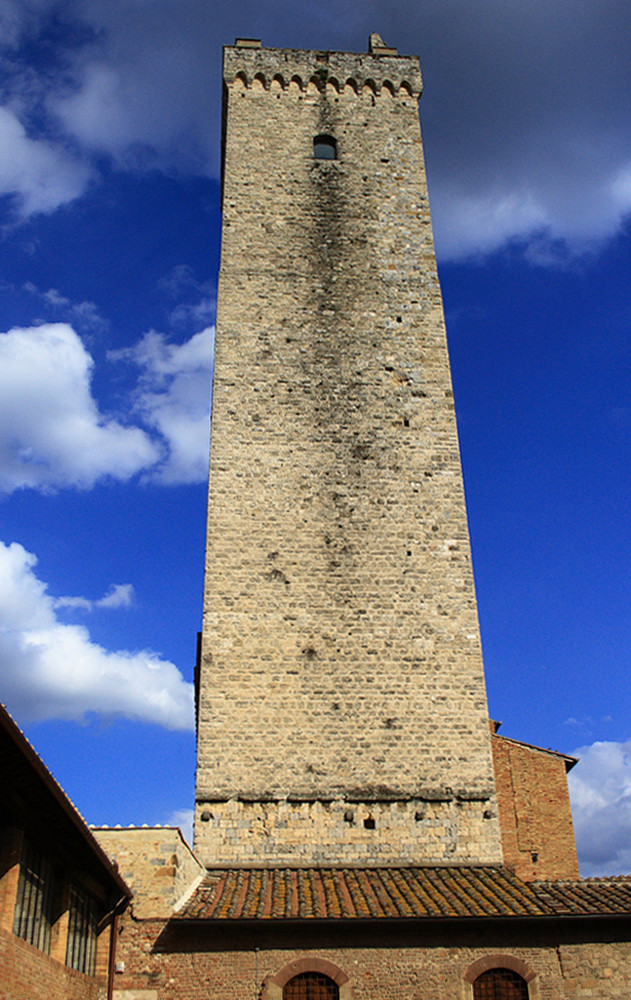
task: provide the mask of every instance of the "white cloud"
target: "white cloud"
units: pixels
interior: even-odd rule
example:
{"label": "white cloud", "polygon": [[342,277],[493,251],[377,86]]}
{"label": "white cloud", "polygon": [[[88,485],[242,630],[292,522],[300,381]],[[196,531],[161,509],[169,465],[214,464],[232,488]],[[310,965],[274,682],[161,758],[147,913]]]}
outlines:
{"label": "white cloud", "polygon": [[631,211],[631,162],[622,167],[613,178],[610,185],[610,192],[614,204],[620,212],[625,214]]}
{"label": "white cloud", "polygon": [[193,482],[202,482],[207,478],[210,428],[209,420],[210,390],[214,329],[209,326],[183,344],[170,344],[162,333],[150,332],[133,349],[119,352],[115,356],[130,359],[140,370],[139,388],[137,394],[136,407],[146,425],[158,431],[167,447],[168,456],[148,473],[151,479],[165,484]]}
{"label": "white cloud", "polygon": [[41,18],[57,5],[55,0],[2,0],[0,7],[0,37],[7,48],[16,48],[24,38],[37,33],[38,26]]}
{"label": "white cloud", "polygon": [[595,875],[612,875],[631,872],[631,740],[624,742],[599,742],[577,749],[573,754],[581,760],[568,777],[581,872],[584,876]]}
{"label": "white cloud", "polygon": [[208,327],[213,324],[216,312],[216,301],[214,281],[198,282],[192,269],[186,265],[177,265],[173,270],[159,281],[159,287],[175,298],[181,298],[182,294],[194,292],[197,300],[193,302],[181,302],[172,311],[170,315],[170,323],[175,328],[198,329]]}
{"label": "white cloud", "polygon": [[95,303],[87,300],[79,302],[73,302],[53,287],[45,291],[40,291],[35,284],[29,281],[23,284],[22,289],[43,303],[49,314],[52,313],[56,319],[62,319],[82,329],[97,333],[102,332],[108,328],[108,324],[99,313]]}
{"label": "white cloud", "polygon": [[175,307],[170,315],[170,321],[173,327],[178,328],[184,327],[188,329],[192,327],[197,328],[200,326],[206,327],[211,325],[214,319],[216,312],[216,300],[213,295],[212,297],[204,297],[194,303],[183,303]]}
{"label": "white cloud", "polygon": [[0,490],[8,492],[24,486],[45,490],[64,486],[91,487],[97,480],[107,476],[124,481],[157,461],[160,451],[142,429],[128,426],[101,414],[91,393],[92,358],[73,329],[68,324],[58,323],[29,328],[15,328],[0,336]]}
{"label": "white cloud", "polygon": [[68,487],[89,488],[105,477],[125,482],[138,473],[164,484],[205,482],[208,462],[210,385],[213,329],[206,328],[182,344],[170,344],[162,334],[148,333],[135,347],[111,355],[111,360],[130,359],[139,373],[127,399],[129,418],[124,422],[101,412],[90,387],[94,361],[74,329],[64,322],[27,328],[16,328],[0,335],[0,492],[28,487],[45,491]]}
{"label": "white cloud", "polygon": [[111,609],[126,608],[132,605],[134,597],[134,589],[132,584],[113,584],[105,596],[96,602],[96,607]]}
{"label": "white cloud", "polygon": [[133,584],[112,584],[107,593],[101,598],[95,601],[81,596],[61,596],[53,599],[53,605],[55,609],[60,608],[76,609],[86,611],[91,611],[95,608],[114,609],[131,607],[135,596]]}
{"label": "white cloud", "polygon": [[170,814],[165,823],[166,826],[175,826],[179,827],[187,843],[192,847],[193,841],[193,833],[194,809],[181,809],[175,811]]}
{"label": "white cloud", "polygon": [[17,543],[6,545],[0,542],[0,674],[2,678],[2,698],[17,715],[35,720],[50,719],[84,720],[88,712],[104,717],[123,716],[133,720],[154,723],[169,729],[191,729],[193,724],[193,686],[185,681],[177,667],[150,650],[132,651],[110,651],[93,642],[86,627],[61,623],[56,614],[55,599],[48,594],[46,584],[35,575],[36,557]]}
{"label": "white cloud", "polygon": [[25,217],[38,213],[48,213],[80,196],[87,188],[92,172],[86,163],[73,157],[62,148],[46,140],[29,138],[22,124],[8,107],[0,108],[0,194],[13,196],[18,216]]}
{"label": "white cloud", "polygon": [[449,257],[492,252],[509,240],[526,240],[534,234],[548,229],[550,222],[545,207],[527,192],[516,193],[509,191],[484,193],[477,195],[439,184],[433,190],[432,204],[437,202],[441,207],[437,232],[437,240],[442,256]]}
{"label": "white cloud", "polygon": [[91,611],[94,606],[94,602],[87,598],[79,596],[61,596],[53,599],[53,605],[55,609],[62,608],[66,608],[84,611]]}
{"label": "white cloud", "polygon": [[85,50],[73,50],[68,57],[74,72],[75,88],[51,94],[48,104],[56,117],[81,146],[95,153],[109,155],[121,166],[180,166],[198,173],[208,172],[216,143],[210,122],[218,124],[216,95],[208,85],[209,68],[222,43],[209,27],[207,6],[194,0],[145,5],[141,19],[136,8],[124,0],[112,0],[106,5],[83,5],[81,18],[99,32],[99,41]]}
{"label": "white cloud", "polygon": [[475,15],[466,0],[450,4],[377,1],[364,9],[351,0],[329,0],[291,8],[283,2],[254,10],[250,0],[234,0],[228,7],[197,0],[165,0],[142,4],[121,0],[66,0],[62,10],[50,0],[3,0],[7,44],[44,39],[53,13],[74,29],[60,35],[43,74],[32,63],[28,86],[15,83],[10,106],[38,107],[32,121],[43,123],[42,139],[27,137],[8,109],[4,128],[12,130],[3,190],[17,192],[24,212],[47,210],[75,196],[87,183],[86,166],[46,138],[59,129],[83,157],[110,156],[120,168],[176,168],[188,173],[216,175],[218,168],[220,46],[249,24],[268,45],[358,50],[377,19],[385,38],[404,52],[421,52],[426,87],[422,107],[437,245],[446,258],[491,252],[511,241],[536,242],[534,257],[542,261],[555,258],[546,248],[560,242],[569,254],[588,250],[617,232],[631,209],[627,111],[629,82],[627,44],[631,15],[628,2],[555,4],[545,0],[476,0]]}
{"label": "white cloud", "polygon": [[[538,177],[534,164],[523,171],[531,177],[532,190],[518,187],[517,177],[508,176],[497,187],[495,181],[480,189],[478,184],[465,191],[462,181],[439,177],[431,189],[438,251],[442,257],[455,259],[494,252],[511,241],[531,248],[531,259],[544,263],[594,251],[619,230],[631,209],[631,167],[602,162],[585,163],[578,161],[573,167],[569,163],[567,176],[556,176],[548,169],[545,176]],[[586,192],[591,183],[593,188],[586,202]]]}

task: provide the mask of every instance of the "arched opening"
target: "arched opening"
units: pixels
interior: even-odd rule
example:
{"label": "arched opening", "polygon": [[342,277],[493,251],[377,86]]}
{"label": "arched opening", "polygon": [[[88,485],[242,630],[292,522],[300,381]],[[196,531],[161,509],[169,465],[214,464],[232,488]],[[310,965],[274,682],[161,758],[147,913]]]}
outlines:
{"label": "arched opening", "polygon": [[334,980],[320,972],[308,971],[299,974],[290,979],[283,988],[283,1000],[339,1000],[339,989]]}
{"label": "arched opening", "polygon": [[337,158],[337,144],[335,138],[330,135],[325,134],[321,134],[314,137],[313,144],[313,152],[314,158],[331,160]]}
{"label": "arched opening", "polygon": [[526,981],[518,973],[506,968],[493,968],[482,973],[473,983],[473,1000],[528,1000],[528,989]]}

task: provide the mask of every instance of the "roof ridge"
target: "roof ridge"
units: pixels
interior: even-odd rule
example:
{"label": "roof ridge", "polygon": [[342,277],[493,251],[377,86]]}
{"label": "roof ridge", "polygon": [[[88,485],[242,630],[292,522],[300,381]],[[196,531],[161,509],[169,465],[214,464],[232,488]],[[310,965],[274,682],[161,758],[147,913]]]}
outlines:
{"label": "roof ridge", "polygon": [[591,876],[572,879],[572,878],[535,880],[530,884],[537,885],[549,885],[578,887],[590,884],[592,885],[606,883],[631,883],[631,873],[612,876]]}

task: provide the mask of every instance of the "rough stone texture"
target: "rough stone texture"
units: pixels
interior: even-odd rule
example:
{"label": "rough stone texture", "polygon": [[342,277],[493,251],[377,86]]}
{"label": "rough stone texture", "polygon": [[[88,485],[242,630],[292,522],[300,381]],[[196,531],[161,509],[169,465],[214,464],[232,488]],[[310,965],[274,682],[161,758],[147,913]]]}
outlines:
{"label": "rough stone texture", "polygon": [[[345,860],[501,861],[477,614],[441,299],[433,246],[417,108],[421,86],[418,59],[405,57],[230,48],[225,51],[227,106],[224,158],[223,229],[213,403],[208,535],[198,737],[196,852],[208,864],[234,863],[251,856],[252,845],[269,860],[325,861],[342,848]],[[386,802],[379,814],[393,841],[339,823],[339,812],[348,801]],[[312,138],[322,132],[336,136],[338,159],[316,160]],[[286,799],[301,803],[300,836],[288,821]],[[260,832],[251,833],[252,802],[281,802],[259,808]],[[430,803],[431,823],[413,820],[420,804]],[[200,823],[202,811],[222,819]],[[334,799],[340,807],[310,806]]]}
{"label": "rough stone texture", "polygon": [[158,991],[153,989],[143,990],[127,990],[113,989],[113,1000],[158,1000]]}
{"label": "rough stone texture", "polygon": [[216,927],[192,926],[177,934],[162,924],[125,917],[117,952],[125,961],[125,972],[116,978],[115,998],[127,998],[127,990],[155,989],[154,1000],[186,996],[187,1000],[240,1000],[244,997],[281,1000],[279,985],[300,971],[322,971],[343,984],[344,997],[350,1000],[400,1000],[401,996],[424,1000],[472,1000],[472,981],[485,969],[498,967],[513,969],[527,980],[529,1000],[611,1000],[628,997],[631,978],[631,947],[620,924],[598,921],[539,925],[538,921],[512,926],[509,921],[449,926],[379,922],[375,927],[358,930],[337,926],[279,931],[278,927]]}
{"label": "rough stone texture", "polygon": [[358,857],[370,857],[373,863],[390,863],[393,857],[412,864],[421,849],[434,857],[453,861],[465,841],[470,856],[479,857],[489,850],[485,835],[489,809],[488,802],[443,801],[351,802],[345,800],[306,802],[240,802],[233,799],[227,802],[214,802],[209,819],[209,803],[198,805],[197,812],[198,843],[203,842],[206,858],[232,856],[241,865],[309,864],[316,850],[320,864],[346,864],[356,862]]}
{"label": "rough stone texture", "polygon": [[504,862],[524,880],[579,879],[579,872],[567,778],[568,764],[572,764],[572,758],[493,734],[491,742],[494,762]]}
{"label": "rough stone texture", "polygon": [[118,828],[94,828],[92,832],[103,849],[118,866],[121,874],[133,892],[132,906],[135,916],[144,918],[169,916],[177,904],[205,873],[203,866],[199,863],[183,838],[179,829],[174,827],[148,827]]}

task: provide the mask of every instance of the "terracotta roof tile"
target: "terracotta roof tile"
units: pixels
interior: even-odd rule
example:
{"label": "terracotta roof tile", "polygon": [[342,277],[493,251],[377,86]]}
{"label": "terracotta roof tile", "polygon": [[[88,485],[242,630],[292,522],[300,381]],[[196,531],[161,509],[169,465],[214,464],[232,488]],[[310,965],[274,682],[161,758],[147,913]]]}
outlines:
{"label": "terracotta roof tile", "polygon": [[536,916],[603,911],[603,893],[612,909],[605,912],[625,912],[619,907],[628,906],[628,887],[615,893],[601,889],[585,890],[586,883],[546,883],[541,885],[524,883],[508,870],[500,867],[434,867],[376,868],[243,869],[212,870],[174,918],[192,920],[296,919],[391,919],[429,917]]}
{"label": "terracotta roof tile", "polygon": [[452,917],[618,915],[631,914],[631,878],[525,883],[504,867],[426,867],[395,868],[212,869],[175,918],[183,920],[316,919],[384,919]]}
{"label": "terracotta roof tile", "polygon": [[538,895],[555,914],[570,914],[585,915],[597,912],[602,915],[625,914],[631,915],[631,876],[625,877],[559,881],[537,883],[536,888]]}

